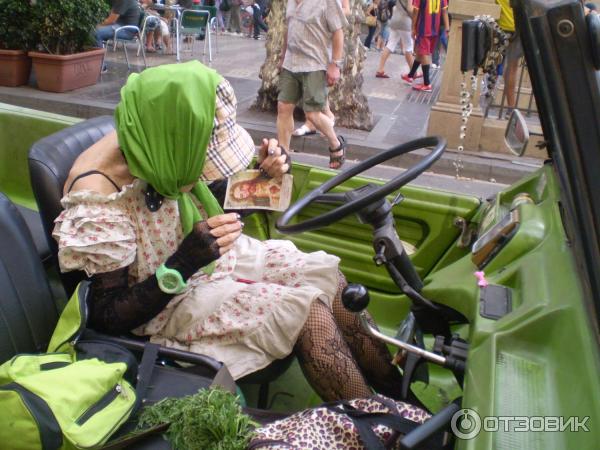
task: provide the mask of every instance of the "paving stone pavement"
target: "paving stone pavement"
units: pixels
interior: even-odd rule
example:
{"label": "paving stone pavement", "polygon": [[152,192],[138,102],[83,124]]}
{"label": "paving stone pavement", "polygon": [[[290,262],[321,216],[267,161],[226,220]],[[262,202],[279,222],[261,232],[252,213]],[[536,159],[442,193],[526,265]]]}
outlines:
{"label": "paving stone pavement", "polygon": [[[368,99],[374,119],[374,128],[370,131],[338,129],[339,133],[345,136],[349,144],[348,159],[360,160],[398,144],[425,135],[431,107],[437,97],[441,80],[441,69],[433,70],[434,93],[428,94],[414,92],[400,78],[401,73],[408,71],[404,57],[400,54],[391,54],[385,68],[391,79],[375,78],[380,55],[379,51],[368,51],[363,73],[364,77],[363,90]],[[213,53],[213,60],[208,62],[208,55],[203,55],[203,41],[194,41],[194,46],[184,45],[181,52],[181,61],[196,59],[215,69],[230,81],[238,99],[238,120],[250,133],[256,141],[263,137],[276,135],[276,117],[274,113],[259,112],[251,109],[260,85],[259,72],[265,57],[265,41],[230,35],[218,35],[217,51]],[[119,91],[129,73],[122,48],[114,52],[109,48],[107,55],[108,73],[102,75],[98,84],[67,93],[57,94],[36,90],[33,76],[29,86],[17,88],[0,88],[0,101],[43,110],[86,118],[104,114],[111,114],[119,100]],[[526,158],[517,162],[514,158],[482,153],[462,155],[462,177],[505,183],[516,181],[539,166],[540,162],[532,158]],[[298,152],[326,155],[327,144],[319,135],[293,139],[292,148]],[[448,150],[433,168],[433,172],[451,175],[455,174],[456,153]],[[175,55],[147,54],[148,66],[176,62]],[[390,165],[406,167],[416,162],[425,151],[400,157]],[[135,56],[136,46],[132,44],[128,48],[133,71],[143,70],[142,56]]]}

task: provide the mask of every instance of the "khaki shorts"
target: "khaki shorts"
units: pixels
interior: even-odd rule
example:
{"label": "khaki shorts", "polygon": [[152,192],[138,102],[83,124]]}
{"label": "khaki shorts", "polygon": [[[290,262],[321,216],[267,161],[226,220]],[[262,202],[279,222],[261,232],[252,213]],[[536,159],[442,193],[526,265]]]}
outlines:
{"label": "khaki shorts", "polygon": [[286,69],[282,69],[279,79],[279,89],[278,102],[297,104],[302,100],[301,106],[305,112],[319,111],[323,111],[325,107],[328,94],[325,71],[303,72],[293,73]]}
{"label": "khaki shorts", "polygon": [[399,42],[402,42],[404,51],[406,53],[413,53],[413,41],[411,31],[408,31],[391,29],[389,38],[386,46],[390,52],[394,52]]}

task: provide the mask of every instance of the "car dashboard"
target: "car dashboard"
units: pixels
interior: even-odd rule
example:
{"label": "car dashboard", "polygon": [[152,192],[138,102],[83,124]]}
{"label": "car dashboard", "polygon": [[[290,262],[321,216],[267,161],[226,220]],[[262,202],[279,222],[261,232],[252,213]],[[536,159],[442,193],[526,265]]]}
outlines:
{"label": "car dashboard", "polygon": [[[470,345],[464,384],[462,406],[474,410],[481,418],[490,417],[490,423],[499,423],[496,417],[571,417],[599,419],[600,397],[598,342],[591,325],[569,240],[562,223],[559,187],[551,165],[546,165],[531,177],[497,194],[474,220],[478,220],[477,235],[469,253],[452,263],[433,271],[425,280],[424,296],[460,311],[469,321],[467,340]],[[562,433],[519,432],[513,423],[492,433],[482,432],[472,439],[458,440],[457,449],[543,449],[590,448],[587,433],[567,430]]]}

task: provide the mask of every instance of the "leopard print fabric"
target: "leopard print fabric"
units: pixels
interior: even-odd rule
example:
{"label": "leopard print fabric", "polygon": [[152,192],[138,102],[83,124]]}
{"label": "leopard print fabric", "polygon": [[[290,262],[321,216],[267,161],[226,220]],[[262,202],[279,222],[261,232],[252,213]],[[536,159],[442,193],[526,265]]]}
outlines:
{"label": "leopard print fabric", "polygon": [[[359,436],[356,426],[348,416],[331,411],[326,406],[322,406],[297,413],[285,419],[274,422],[256,430],[247,450],[328,450],[332,449],[359,450],[365,449]],[[407,403],[394,401],[381,396],[377,396],[368,398],[351,400],[348,403],[358,410],[366,412],[379,412],[387,413],[391,410],[386,404],[394,404],[397,408],[394,414],[420,424],[424,422],[431,417],[426,411]],[[385,447],[395,449],[399,448],[399,443],[393,437],[393,430],[383,425],[379,425],[372,429]]]}

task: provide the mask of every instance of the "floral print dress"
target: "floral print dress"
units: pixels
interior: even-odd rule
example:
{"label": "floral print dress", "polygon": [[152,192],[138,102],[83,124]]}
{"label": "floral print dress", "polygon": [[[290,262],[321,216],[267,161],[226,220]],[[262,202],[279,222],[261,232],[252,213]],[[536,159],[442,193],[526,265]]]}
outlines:
{"label": "floral print dress", "polygon": [[[199,271],[189,279],[187,290],[177,295],[155,318],[133,331],[137,334],[150,336],[152,342],[167,346],[208,355],[226,364],[235,379],[265,367],[271,362],[289,355],[307,318],[311,303],[317,299],[330,306],[338,286],[338,258],[321,251],[308,254],[299,251],[290,241],[270,240],[263,242],[243,235],[237,240],[233,249],[217,260],[214,272],[210,276]],[[89,276],[128,267],[130,285],[146,280],[177,249],[183,238],[176,200],[165,199],[161,208],[154,213],[147,209],[144,197],[146,185],[139,179],[109,196],[88,191],[78,191],[67,194],[62,200],[64,210],[56,220],[53,234],[59,245],[59,262],[62,271],[84,270]]]}

